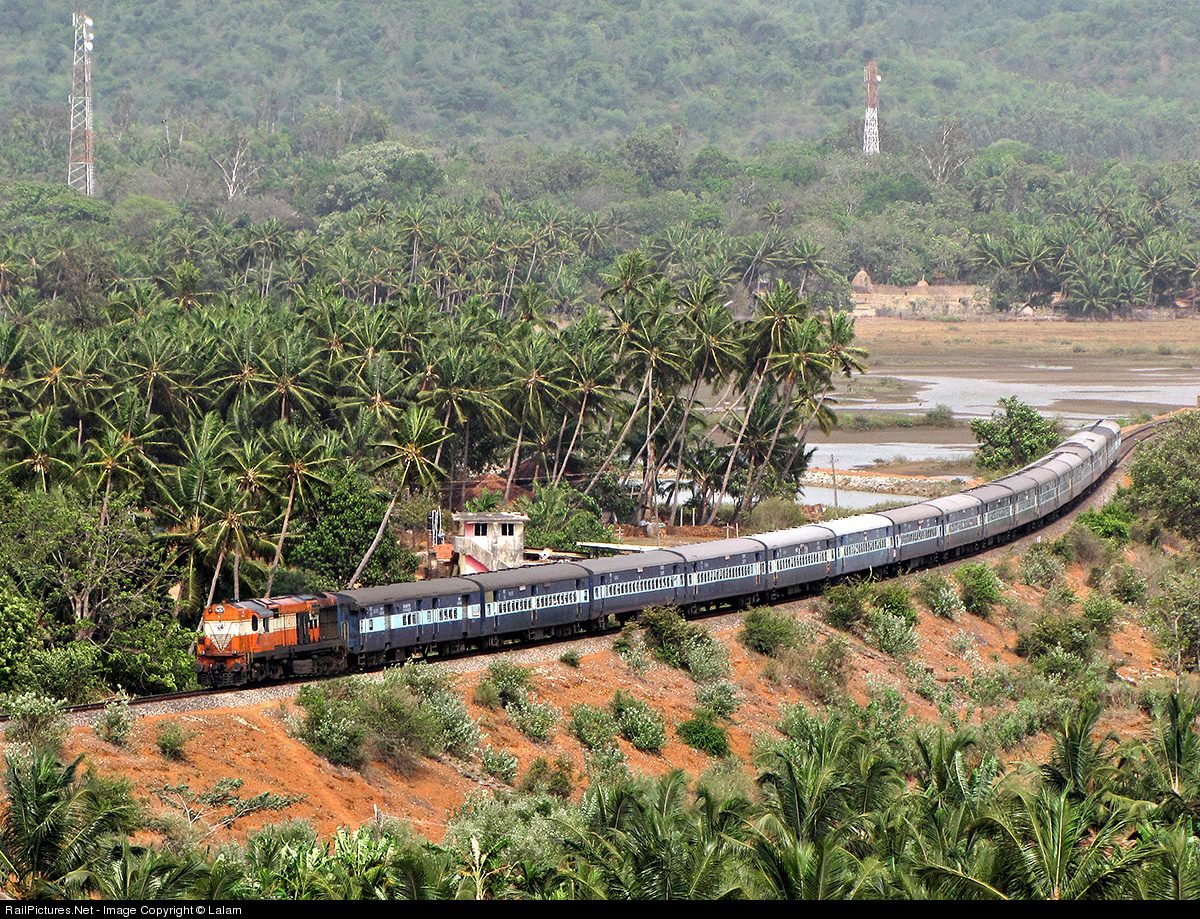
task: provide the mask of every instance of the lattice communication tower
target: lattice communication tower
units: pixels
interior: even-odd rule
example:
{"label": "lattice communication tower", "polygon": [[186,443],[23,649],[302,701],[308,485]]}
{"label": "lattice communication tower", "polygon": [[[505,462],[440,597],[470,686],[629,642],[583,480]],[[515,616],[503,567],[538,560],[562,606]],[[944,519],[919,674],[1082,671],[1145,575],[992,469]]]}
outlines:
{"label": "lattice communication tower", "polygon": [[876,154],[880,153],[878,119],[878,99],[877,86],[881,81],[876,61],[871,60],[865,68],[865,80],[867,97],[863,139],[863,154]]}
{"label": "lattice communication tower", "polygon": [[76,11],[73,16],[75,34],[72,93],[70,99],[70,131],[68,177],[68,184],[89,197],[95,195],[94,168],[94,141],[90,55],[93,47],[94,35],[91,30],[94,21],[83,12]]}

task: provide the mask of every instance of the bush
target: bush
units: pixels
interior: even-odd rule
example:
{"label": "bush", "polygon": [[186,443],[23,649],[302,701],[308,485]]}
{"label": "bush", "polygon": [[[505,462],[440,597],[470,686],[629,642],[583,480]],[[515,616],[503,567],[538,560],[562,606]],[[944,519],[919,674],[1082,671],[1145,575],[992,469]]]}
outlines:
{"label": "bush", "polygon": [[184,732],[182,728],[173,722],[167,722],[159,725],[156,735],[156,744],[162,756],[169,760],[182,762],[185,758],[185,744],[190,739],[190,735]]}
{"label": "bush", "polygon": [[1127,564],[1123,564],[1113,568],[1111,574],[1113,583],[1111,592],[1116,599],[1123,603],[1130,605],[1140,605],[1144,603],[1148,595],[1147,583],[1133,566]]}
{"label": "bush", "polygon": [[580,658],[577,652],[572,650],[566,652],[559,657],[560,662],[567,666],[578,669],[581,663]]}
{"label": "bush", "polygon": [[959,566],[954,573],[954,577],[961,586],[961,603],[966,612],[984,619],[990,618],[993,605],[1000,602],[1002,585],[990,567],[984,563],[970,563]]}
{"label": "bush", "polygon": [[746,647],[764,655],[775,656],[782,650],[796,647],[798,640],[798,626],[795,616],[772,607],[754,607],[745,614],[738,639]]}
{"label": "bush", "polygon": [[390,670],[379,684],[348,678],[302,687],[295,698],[305,714],[293,727],[294,734],[308,747],[334,764],[361,769],[372,756],[401,771],[410,770],[419,758],[448,752],[461,757],[473,756],[479,742],[479,731],[454,687],[453,678],[438,666],[411,664]]}
{"label": "bush", "polygon": [[477,748],[480,738],[479,727],[471,717],[457,689],[454,676],[439,665],[410,663],[388,672],[383,682],[383,691],[398,691],[401,687],[416,697],[432,722],[433,734],[427,738],[425,755],[436,755],[445,752],[464,758],[472,756]]}
{"label": "bush", "polygon": [[1052,555],[1049,549],[1041,545],[1037,545],[1023,556],[1020,563],[1022,579],[1026,585],[1045,589],[1051,587],[1060,580],[1063,575],[1064,569],[1063,563]]}
{"label": "bush", "polygon": [[127,700],[121,699],[107,703],[103,714],[96,724],[96,732],[101,739],[115,746],[122,747],[126,744],[131,733],[133,725],[136,719],[131,710]]}
{"label": "bush", "polygon": [[533,677],[529,669],[505,660],[497,660],[490,664],[487,671],[487,679],[497,690],[502,706],[507,708],[524,700],[533,687]]}
{"label": "bush", "polygon": [[1092,529],[1080,522],[1075,522],[1064,535],[1051,544],[1051,552],[1068,563],[1078,563],[1085,566],[1110,562],[1115,551],[1114,544],[1096,534]]}
{"label": "bush", "polygon": [[1116,629],[1116,624],[1118,619],[1124,611],[1123,607],[1118,601],[1095,594],[1091,594],[1084,600],[1082,608],[1082,616],[1087,625],[1098,635],[1104,638],[1110,637]]}
{"label": "bush", "polygon": [[66,743],[69,727],[65,713],[65,704],[62,700],[34,693],[24,693],[8,698],[3,705],[10,719],[3,736],[6,742],[26,744],[57,756],[61,756]]}
{"label": "bush", "polygon": [[472,695],[472,701],[482,707],[491,710],[496,710],[503,707],[499,690],[493,683],[485,679],[477,685]]}
{"label": "bush", "polygon": [[950,406],[943,404],[939,404],[934,408],[926,412],[924,416],[924,423],[929,426],[944,428],[953,427],[955,423],[954,418],[954,412]]}
{"label": "bush", "polygon": [[892,615],[902,620],[909,627],[915,626],[918,616],[916,608],[912,601],[908,586],[901,582],[892,582],[879,585],[875,591],[873,603],[876,610]]}
{"label": "bush", "polygon": [[1034,660],[1057,649],[1072,655],[1084,662],[1089,661],[1094,650],[1094,637],[1092,632],[1081,618],[1065,613],[1045,613],[1037,619],[1029,630],[1018,634],[1015,650],[1018,655]]}
{"label": "bush", "polygon": [[966,660],[970,654],[977,651],[977,641],[974,636],[960,629],[950,640],[948,644],[948,648],[953,656],[961,660]]}
{"label": "bush", "polygon": [[610,711],[582,704],[573,707],[567,726],[568,731],[591,751],[614,742],[617,735],[617,721]]}
{"label": "bush", "polygon": [[941,574],[922,575],[918,580],[917,596],[930,611],[939,617],[954,621],[960,618],[967,610],[957,591]]}
{"label": "bush", "polygon": [[689,622],[673,607],[650,607],[639,618],[648,647],[652,649],[658,658],[670,666],[685,670],[697,681],[704,682],[724,676],[729,671],[728,650],[701,626]]}
{"label": "bush", "polygon": [[647,648],[646,643],[640,630],[635,622],[629,622],[623,628],[621,633],[613,643],[613,650],[626,664],[630,669],[639,674],[644,673],[649,669],[653,662]]}
{"label": "bush", "polygon": [[1049,612],[1063,613],[1069,611],[1077,602],[1077,597],[1073,590],[1065,585],[1058,585],[1049,589],[1042,598],[1041,603],[1042,609]]}
{"label": "bush", "polygon": [[1126,504],[1122,501],[1110,501],[1100,509],[1085,511],[1078,516],[1077,521],[1087,527],[1095,534],[1104,539],[1112,541],[1118,548],[1128,544],[1131,538],[1133,521],[1133,516]]}
{"label": "bush", "polygon": [[513,722],[520,731],[533,741],[540,743],[547,743],[552,736],[559,717],[559,711],[549,702],[542,702],[529,698],[525,699],[506,708]]}
{"label": "bush", "polygon": [[697,711],[692,718],[680,724],[675,732],[684,743],[713,757],[722,758],[730,753],[728,734],[725,728],[715,723],[707,712]]}
{"label": "bush", "polygon": [[825,591],[822,618],[830,625],[842,631],[850,631],[861,624],[866,616],[872,596],[871,582],[864,580],[858,580],[832,586]]}
{"label": "bush", "polygon": [[981,469],[995,470],[1022,466],[1044,455],[1058,444],[1060,435],[1058,423],[1043,417],[1034,409],[1014,396],[999,399],[1000,410],[994,411],[990,419],[977,419],[970,422],[970,430],[979,443],[976,459]]}
{"label": "bush", "polygon": [[575,779],[574,764],[560,756],[552,767],[543,757],[538,757],[530,765],[521,783],[519,790],[527,794],[545,794],[564,799],[569,798],[574,789]]}
{"label": "bush", "polygon": [[372,757],[405,774],[413,771],[419,758],[436,750],[437,721],[431,712],[420,704],[420,700],[409,692],[393,687],[389,690],[365,692],[362,698],[356,715],[365,732],[366,741]]}
{"label": "bush", "polygon": [[743,528],[742,533],[763,533],[798,527],[808,523],[808,519],[803,509],[792,500],[776,497],[767,497],[758,503],[751,511]]}
{"label": "bush", "polygon": [[830,637],[818,645],[814,635],[812,641],[804,642],[796,649],[785,654],[780,660],[792,681],[798,688],[811,694],[819,701],[826,704],[836,701],[848,683],[849,647],[840,637]]}
{"label": "bush", "polygon": [[95,645],[85,642],[73,642],[45,649],[35,648],[28,651],[18,668],[18,685],[32,692],[61,699],[69,705],[83,704],[110,694],[111,690],[104,684],[100,649]]}
{"label": "bush", "polygon": [[661,715],[645,702],[618,690],[612,701],[611,709],[622,737],[639,750],[654,754],[660,753],[666,743],[665,723]]}
{"label": "bush", "polygon": [[917,650],[918,642],[913,626],[903,617],[880,609],[871,609],[868,614],[867,637],[870,644],[889,656],[902,659],[911,655]]}
{"label": "bush", "polygon": [[509,785],[514,785],[518,767],[518,759],[516,755],[504,750],[495,750],[489,746],[482,751],[482,766],[487,774]]}
{"label": "bush", "polygon": [[735,713],[740,704],[737,698],[735,686],[727,680],[698,686],[694,695],[698,704],[715,718],[720,719],[728,719]]}

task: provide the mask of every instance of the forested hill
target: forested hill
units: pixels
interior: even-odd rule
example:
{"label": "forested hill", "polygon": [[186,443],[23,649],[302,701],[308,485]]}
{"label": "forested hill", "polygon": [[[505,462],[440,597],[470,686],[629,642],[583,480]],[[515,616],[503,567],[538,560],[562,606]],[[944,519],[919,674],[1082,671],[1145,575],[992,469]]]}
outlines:
{"label": "forested hill", "polygon": [[[981,145],[1005,136],[1053,151],[1109,157],[1172,158],[1194,148],[1200,137],[1187,103],[1200,95],[1200,7],[1185,0],[937,0],[547,0],[345,0],[92,0],[85,7],[96,23],[95,88],[100,124],[137,120],[157,124],[172,113],[231,115],[249,121],[289,121],[340,101],[376,109],[391,122],[442,141],[485,141],[524,134],[537,141],[610,141],[643,125],[669,124],[735,152],[776,138],[807,139],[846,129],[861,120],[863,63],[874,56],[884,77],[881,99],[885,146],[924,136],[946,117],[963,118]],[[0,0],[0,84],[3,109],[62,104],[70,90],[71,4]]]}

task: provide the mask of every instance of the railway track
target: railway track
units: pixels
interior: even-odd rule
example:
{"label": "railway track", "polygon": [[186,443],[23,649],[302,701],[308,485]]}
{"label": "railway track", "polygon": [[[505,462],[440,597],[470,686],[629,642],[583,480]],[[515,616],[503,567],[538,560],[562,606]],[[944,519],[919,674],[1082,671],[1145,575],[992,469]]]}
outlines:
{"label": "railway track", "polygon": [[[159,713],[230,707],[292,697],[297,687],[320,679],[298,677],[265,685],[223,689],[203,689],[130,699],[128,705],[148,715]],[[1112,489],[1108,486],[1126,463],[1129,457],[1140,444],[1152,439],[1172,416],[1166,416],[1122,430],[1122,444],[1117,459],[1084,499],[1072,507],[1067,513],[1039,528],[1034,532],[1002,545],[987,548],[972,554],[976,558],[1006,552],[1032,541],[1041,533],[1065,530],[1078,512],[1108,499]],[[564,639],[544,639],[494,650],[463,652],[439,660],[450,662],[464,658],[486,657],[497,654],[550,645],[556,646],[584,642],[605,641],[605,636],[618,630],[613,628],[598,636],[576,636]],[[68,707],[65,711],[74,724],[87,723],[107,706],[104,701]],[[710,614],[715,617],[731,614],[722,612]],[[9,719],[0,715],[0,726]]]}

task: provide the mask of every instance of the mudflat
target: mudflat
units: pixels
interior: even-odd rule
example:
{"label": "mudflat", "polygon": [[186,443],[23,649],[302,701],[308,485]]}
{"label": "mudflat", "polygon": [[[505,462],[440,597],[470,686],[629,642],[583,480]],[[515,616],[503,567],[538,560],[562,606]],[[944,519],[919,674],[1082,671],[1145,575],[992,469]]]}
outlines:
{"label": "mudflat", "polygon": [[855,318],[859,344],[869,350],[868,373],[848,384],[839,384],[839,401],[844,411],[854,411],[856,406],[916,411],[944,402],[960,413],[987,414],[996,400],[992,394],[1007,389],[1043,410],[1070,415],[1133,417],[1196,405],[1200,390],[1200,319],[1167,319],[1151,321],[1067,321],[978,319],[951,317],[947,320],[885,318],[868,316]]}

